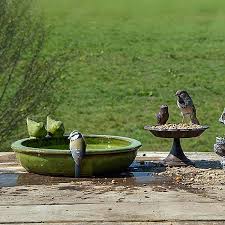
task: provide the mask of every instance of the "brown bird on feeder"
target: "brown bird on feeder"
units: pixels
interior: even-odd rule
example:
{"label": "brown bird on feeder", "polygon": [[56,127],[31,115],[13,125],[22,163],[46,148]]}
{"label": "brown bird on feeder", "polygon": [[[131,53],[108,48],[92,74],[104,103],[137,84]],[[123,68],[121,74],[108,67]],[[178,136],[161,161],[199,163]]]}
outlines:
{"label": "brown bird on feeder", "polygon": [[166,124],[166,123],[169,118],[168,106],[166,105],[161,105],[160,110],[158,114],[156,114],[157,123],[158,125],[162,125]]}
{"label": "brown bird on feeder", "polygon": [[185,118],[185,117],[189,117],[191,121],[192,124],[200,124],[196,116],[196,110],[193,102],[192,99],[186,91],[182,90],[178,90],[176,93],[177,99],[177,105],[181,112],[183,119],[182,118],[182,123],[184,122]]}

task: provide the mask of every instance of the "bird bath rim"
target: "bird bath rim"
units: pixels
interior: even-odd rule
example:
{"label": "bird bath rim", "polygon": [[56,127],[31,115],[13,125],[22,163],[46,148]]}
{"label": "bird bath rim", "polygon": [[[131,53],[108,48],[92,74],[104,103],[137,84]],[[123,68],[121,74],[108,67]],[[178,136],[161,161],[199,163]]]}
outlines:
{"label": "bird bath rim", "polygon": [[[129,145],[123,146],[121,146],[117,148],[111,148],[106,150],[100,149],[95,149],[91,151],[87,151],[85,155],[100,155],[105,154],[120,153],[129,151],[133,151],[139,148],[143,145],[138,140],[126,137],[119,136],[105,135],[84,135],[84,138],[100,138],[112,140],[112,139],[124,141],[128,143],[129,143]],[[18,140],[13,143],[12,143],[11,147],[15,152],[22,153],[29,153],[50,154],[54,154],[71,155],[71,151],[69,149],[69,144],[68,146],[68,150],[50,148],[34,147],[32,147],[24,145],[24,141],[25,142],[32,140],[41,140],[60,139],[57,137],[51,137],[37,138],[29,137],[31,138],[26,138]],[[65,135],[60,138],[68,139],[69,135]]]}

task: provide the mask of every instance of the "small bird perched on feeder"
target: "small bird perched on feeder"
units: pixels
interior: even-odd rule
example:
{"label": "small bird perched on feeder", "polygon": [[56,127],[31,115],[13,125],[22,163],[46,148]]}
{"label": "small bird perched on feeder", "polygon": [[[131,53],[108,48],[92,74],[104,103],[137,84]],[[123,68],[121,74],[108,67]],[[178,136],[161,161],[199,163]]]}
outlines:
{"label": "small bird perched on feeder", "polygon": [[74,132],[71,132],[68,138],[70,141],[70,150],[75,163],[75,176],[76,178],[80,177],[81,173],[81,167],[82,159],[84,158],[86,151],[86,143],[83,136],[80,132],[76,131],[72,131]]}
{"label": "small bird perched on feeder", "polygon": [[166,124],[166,123],[169,118],[168,106],[166,105],[161,105],[160,110],[158,114],[156,114],[157,123],[158,125],[162,125]]}
{"label": "small bird perched on feeder", "polygon": [[188,117],[189,115],[192,124],[200,124],[196,116],[196,110],[194,105],[192,99],[186,91],[182,90],[178,90],[176,93],[177,98],[178,97],[177,101],[177,105],[178,107],[181,111],[182,117],[183,115],[182,124],[184,121],[185,117]]}
{"label": "small bird perched on feeder", "polygon": [[219,123],[220,122],[224,124],[225,124],[225,107],[224,110],[219,119]]}

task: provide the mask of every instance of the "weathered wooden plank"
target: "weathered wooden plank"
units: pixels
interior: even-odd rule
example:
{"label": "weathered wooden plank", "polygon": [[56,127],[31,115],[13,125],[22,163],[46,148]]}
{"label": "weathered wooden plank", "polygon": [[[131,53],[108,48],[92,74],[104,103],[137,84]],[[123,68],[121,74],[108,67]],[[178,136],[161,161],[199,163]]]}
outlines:
{"label": "weathered wooden plank", "polygon": [[[1,156],[0,171],[3,175],[8,173],[20,177],[15,177],[17,187],[3,187],[0,191],[1,198],[0,205],[0,224],[39,224],[43,223],[48,224],[87,224],[96,225],[103,224],[110,225],[114,224],[135,225],[154,224],[166,225],[171,224],[176,225],[181,224],[185,225],[190,224],[204,224],[225,224],[225,203],[212,196],[208,197],[204,194],[188,192],[184,190],[169,189],[165,186],[166,192],[153,191],[151,184],[150,186],[126,186],[126,184],[119,186],[112,183],[107,184],[97,183],[93,183],[93,181],[67,181],[67,183],[57,183],[45,185],[44,177],[39,178],[44,180],[42,185],[25,185],[27,176],[22,174],[25,171],[13,161],[12,153]],[[219,160],[216,155],[209,153],[188,153],[190,158],[208,160]],[[167,153],[145,153],[141,152],[136,159],[144,158],[144,160],[155,158],[157,159],[166,157]],[[213,187],[220,191],[220,195],[224,195],[224,188]]]}
{"label": "weathered wooden plank", "polygon": [[[175,222],[177,221],[166,222],[162,221],[158,222],[87,222],[82,222],[68,221],[65,223],[58,222],[50,223],[2,223],[5,225],[10,225],[14,224],[19,225],[25,225],[23,224],[30,225],[38,225],[42,224],[47,225],[59,225],[57,224],[64,225],[72,225],[70,224],[77,225],[117,225],[224,225],[224,221],[183,221]],[[1,222],[0,224],[2,224]]]}
{"label": "weathered wooden plank", "polygon": [[184,202],[169,203],[161,202],[153,202],[149,204],[144,203],[140,204],[136,203],[129,204],[129,203],[94,204],[57,205],[46,205],[14,206],[0,206],[1,217],[0,218],[0,223],[18,223],[47,222],[49,223],[54,222],[63,223],[71,221],[82,222],[104,222],[102,221],[109,222],[145,222],[182,221],[225,221],[225,203],[210,203]]}
{"label": "weathered wooden plank", "polygon": [[[224,225],[224,221],[180,221],[178,222],[174,221],[166,222],[162,221],[158,222],[118,222],[106,222],[102,221],[104,222],[88,222],[88,225]],[[54,221],[56,222],[48,223],[43,223],[46,225],[58,225],[56,224],[65,225],[71,224],[76,225],[87,225],[87,222],[80,222],[72,221],[68,221],[65,223]],[[42,222],[40,223],[4,223],[4,225],[10,225],[14,224],[19,225],[25,225],[23,224],[30,225],[38,225],[43,224]],[[2,224],[1,222],[0,224]]]}

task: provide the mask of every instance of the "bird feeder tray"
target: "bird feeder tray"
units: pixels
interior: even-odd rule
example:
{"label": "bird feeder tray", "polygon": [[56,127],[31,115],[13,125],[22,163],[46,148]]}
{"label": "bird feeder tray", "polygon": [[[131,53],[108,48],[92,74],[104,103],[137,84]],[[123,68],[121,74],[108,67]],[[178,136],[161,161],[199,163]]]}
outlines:
{"label": "bird feeder tray", "polygon": [[201,128],[197,128],[191,129],[192,128],[182,129],[161,129],[159,125],[157,129],[157,126],[148,126],[150,125],[146,126],[145,125],[144,129],[150,131],[154,136],[164,138],[188,138],[197,137],[201,135],[207,128],[208,130],[208,126],[201,126]]}
{"label": "bird feeder tray", "polygon": [[198,128],[192,128],[194,129],[189,128],[185,129],[162,129],[161,126],[149,126],[149,125],[144,127],[144,129],[150,131],[154,136],[162,138],[173,138],[173,144],[169,154],[163,161],[162,163],[167,166],[183,166],[194,165],[194,163],[186,157],[181,146],[180,142],[180,138],[191,138],[200,136],[205,130],[209,128],[208,126],[202,126]]}

